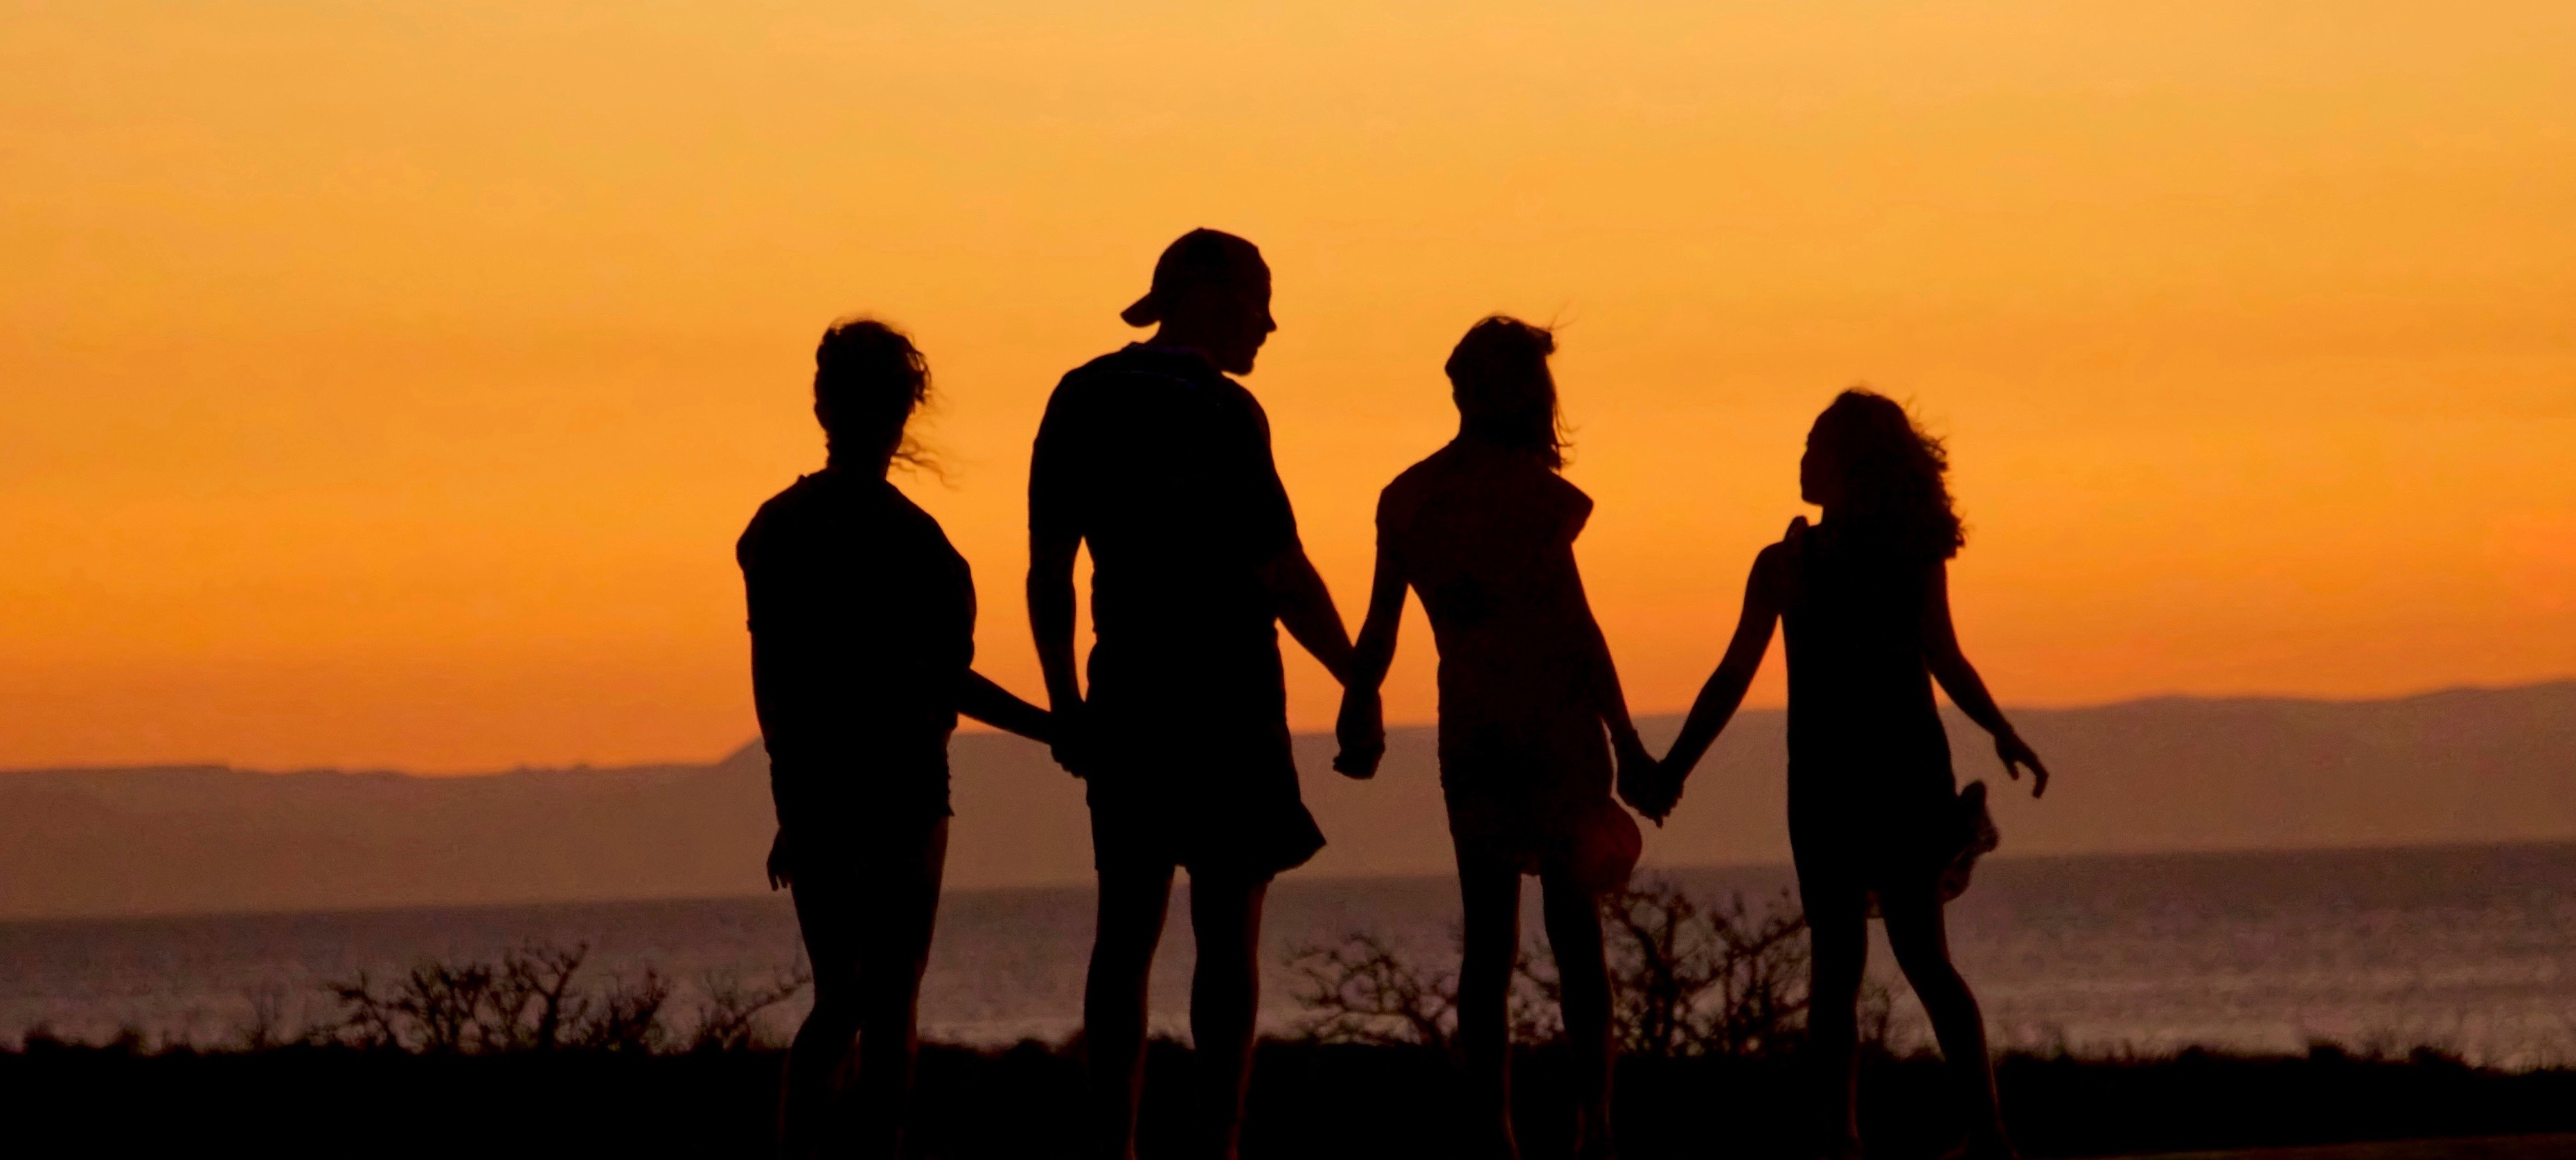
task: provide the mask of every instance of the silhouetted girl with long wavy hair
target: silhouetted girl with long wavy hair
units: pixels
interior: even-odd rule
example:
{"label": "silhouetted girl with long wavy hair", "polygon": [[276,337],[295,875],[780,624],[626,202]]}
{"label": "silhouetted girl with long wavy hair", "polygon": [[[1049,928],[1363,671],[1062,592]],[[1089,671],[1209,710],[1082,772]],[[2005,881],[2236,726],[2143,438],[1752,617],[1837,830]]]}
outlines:
{"label": "silhouetted girl with long wavy hair", "polygon": [[2047,771],[2004,717],[1960,649],[1949,609],[1946,563],[1965,542],[1947,487],[1945,450],[1891,400],[1863,389],[1841,394],[1814,423],[1801,466],[1802,495],[1823,509],[1819,523],[1795,519],[1784,539],[1760,552],[1748,582],[1742,615],[1729,650],[1699,695],[1655,785],[1632,798],[1658,817],[1670,809],[1686,776],[1737,709],[1779,623],[1785,624],[1789,673],[1789,818],[1794,860],[1812,942],[1810,1029],[1825,1156],[1857,1156],[1855,1009],[1867,956],[1867,919],[1877,911],[1901,968],[1928,1014],[1965,1102],[1970,1129],[1962,1155],[1987,1160],[2014,1155],[2001,1122],[1979,1007],[1948,956],[1943,907],[1965,884],[1966,867],[1993,839],[1980,783],[1959,794],[1932,688],[1935,679],[1967,716],[1991,733],[2008,774],[2031,770],[2034,796],[2046,789]]}
{"label": "silhouetted girl with long wavy hair", "polygon": [[1446,366],[1461,421],[1457,438],[1389,484],[1380,498],[1375,582],[1342,714],[1343,773],[1369,777],[1384,746],[1377,690],[1392,656],[1407,590],[1421,595],[1438,647],[1440,776],[1456,851],[1465,917],[1457,1032],[1470,1072],[1472,1119],[1463,1155],[1500,1159],[1517,1155],[1509,1112],[1507,997],[1516,954],[1522,875],[1539,878],[1548,941],[1559,971],[1563,1017],[1575,1067],[1577,1157],[1610,1156],[1610,1001],[1598,900],[1624,885],[1641,849],[1637,826],[1613,800],[1613,754],[1629,776],[1655,765],[1635,735],[1606,643],[1586,600],[1572,547],[1592,509],[1591,499],[1561,477],[1562,451],[1549,331],[1498,315],[1481,321],[1460,341]]}

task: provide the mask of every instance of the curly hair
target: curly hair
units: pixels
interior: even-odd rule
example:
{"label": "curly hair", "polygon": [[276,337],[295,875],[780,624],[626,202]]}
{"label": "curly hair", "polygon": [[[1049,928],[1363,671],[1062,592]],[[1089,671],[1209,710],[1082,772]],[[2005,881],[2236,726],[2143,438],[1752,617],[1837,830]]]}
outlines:
{"label": "curly hair", "polygon": [[931,383],[926,358],[905,333],[882,321],[858,316],[837,321],[826,330],[815,352],[814,410],[830,445],[871,452],[880,447],[890,447],[893,460],[917,467],[933,467],[927,452],[903,430],[911,416],[930,399]]}
{"label": "curly hair", "polygon": [[1948,462],[1943,441],[1922,431],[1902,405],[1871,390],[1856,388],[1842,392],[1817,419],[1809,436],[1809,448],[1819,456],[1821,468],[1837,477],[1854,526],[1885,537],[1890,547],[1939,559],[1953,558],[1965,543],[1965,532],[1946,481]]}
{"label": "curly hair", "polygon": [[1533,454],[1552,469],[1563,467],[1569,442],[1559,408],[1557,392],[1547,361],[1556,349],[1552,330],[1496,313],[1477,322],[1458,343],[1444,366],[1461,416],[1461,433],[1488,443]]}

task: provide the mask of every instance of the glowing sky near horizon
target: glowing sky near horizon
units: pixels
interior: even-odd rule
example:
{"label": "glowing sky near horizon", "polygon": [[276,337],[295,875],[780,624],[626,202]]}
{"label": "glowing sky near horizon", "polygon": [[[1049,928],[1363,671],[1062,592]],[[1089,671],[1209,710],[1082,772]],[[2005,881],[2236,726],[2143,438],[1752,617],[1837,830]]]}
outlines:
{"label": "glowing sky near horizon", "polygon": [[[1469,322],[1496,309],[1564,323],[1558,369],[1578,441],[1570,477],[1599,502],[1580,558],[1638,712],[1678,711],[1722,648],[1752,553],[1799,512],[1793,471],[1806,423],[1839,387],[1864,381],[1912,402],[1950,442],[1972,539],[1953,576],[1966,644],[2006,703],[2069,704],[2165,693],[2361,696],[2576,674],[2576,9],[2560,1],[2223,3],[991,4],[95,3],[0,6],[0,767],[191,760],[453,769],[714,756],[754,734],[732,539],[757,503],[821,458],[804,400],[813,337],[832,316],[869,311],[912,328],[932,358],[942,402],[925,430],[950,478],[904,480],[977,568],[985,671],[1036,692],[1019,588],[1026,445],[1055,377],[1132,336],[1115,318],[1171,235],[1202,223],[1247,234],[1272,258],[1282,327],[1254,376],[1311,552],[1353,619],[1365,594],[1374,492],[1453,428],[1439,362]],[[1389,693],[1395,717],[1430,718],[1429,639],[1416,619]],[[1329,721],[1330,679],[1292,661],[1297,723]]]}

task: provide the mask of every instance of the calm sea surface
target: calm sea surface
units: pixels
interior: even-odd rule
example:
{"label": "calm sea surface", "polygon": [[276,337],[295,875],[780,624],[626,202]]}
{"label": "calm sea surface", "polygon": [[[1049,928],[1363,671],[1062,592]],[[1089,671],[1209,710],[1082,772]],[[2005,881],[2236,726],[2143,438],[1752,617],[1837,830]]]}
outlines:
{"label": "calm sea surface", "polygon": [[[2333,852],[1994,860],[1950,913],[1955,951],[2003,1045],[2155,1050],[2190,1044],[2291,1051],[2319,1038],[2371,1049],[2436,1044],[2491,1063],[2520,1066],[2576,1062],[2576,844]],[[712,978],[757,983],[795,967],[798,947],[790,908],[778,898],[0,924],[0,1041],[40,1025],[63,1037],[101,1040],[133,1027],[150,1042],[220,1043],[236,1038],[260,996],[290,1023],[327,1019],[336,1011],[320,984],[367,970],[381,977],[427,958],[489,958],[530,943],[589,944],[592,983],[653,968],[677,983],[684,1007]],[[982,1042],[1061,1037],[1076,1025],[1092,912],[1087,889],[951,893],[923,996],[925,1031],[934,1038]],[[1439,878],[1282,882],[1269,909],[1266,1020],[1284,1028],[1298,1016],[1286,954],[1362,931],[1385,937],[1427,966],[1447,968],[1457,905],[1451,882]],[[1184,907],[1176,905],[1154,984],[1157,1023],[1177,1033],[1184,1025],[1190,948]],[[1791,885],[1784,867],[1674,871],[1665,875],[1703,897],[1744,894],[1758,906]],[[1882,944],[1873,971],[1892,975]]]}

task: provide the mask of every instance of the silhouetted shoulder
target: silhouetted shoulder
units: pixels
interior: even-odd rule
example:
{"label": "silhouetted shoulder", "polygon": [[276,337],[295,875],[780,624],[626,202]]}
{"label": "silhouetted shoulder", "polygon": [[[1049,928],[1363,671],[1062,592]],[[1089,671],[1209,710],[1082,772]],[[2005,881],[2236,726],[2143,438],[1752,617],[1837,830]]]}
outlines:
{"label": "silhouetted shoulder", "polygon": [[947,540],[937,521],[890,483],[880,479],[839,479],[827,471],[803,476],[762,505],[737,543],[737,562],[749,566],[759,555],[816,536],[857,530],[856,525],[871,525],[869,531],[894,537],[898,546],[905,541],[932,540],[945,547]]}
{"label": "silhouetted shoulder", "polygon": [[1382,491],[1378,511],[1380,534],[1409,532],[1427,512],[1446,518],[1463,514],[1461,508],[1508,514],[1516,520],[1536,525],[1544,539],[1571,542],[1587,523],[1594,503],[1585,493],[1528,455],[1460,438],[1404,471]]}
{"label": "silhouetted shoulder", "polygon": [[1249,398],[1249,392],[1195,353],[1153,347],[1139,342],[1098,357],[1067,373],[1058,383],[1053,401],[1078,405],[1095,399],[1102,394],[1157,381],[1173,386],[1222,386]]}
{"label": "silhouetted shoulder", "polygon": [[1793,602],[1798,588],[1810,529],[1804,516],[1794,518],[1781,540],[1765,547],[1757,555],[1748,580],[1748,588],[1776,608]]}
{"label": "silhouetted shoulder", "polygon": [[815,476],[804,475],[762,504],[736,542],[737,563],[748,570],[764,556],[786,529],[794,529],[810,520],[816,492]]}

